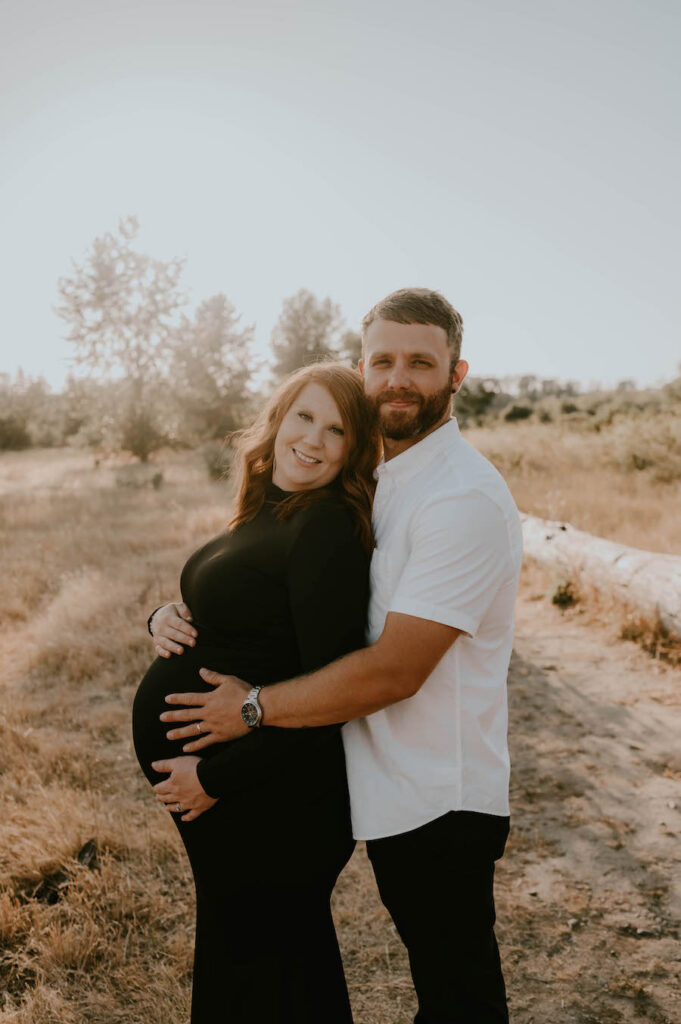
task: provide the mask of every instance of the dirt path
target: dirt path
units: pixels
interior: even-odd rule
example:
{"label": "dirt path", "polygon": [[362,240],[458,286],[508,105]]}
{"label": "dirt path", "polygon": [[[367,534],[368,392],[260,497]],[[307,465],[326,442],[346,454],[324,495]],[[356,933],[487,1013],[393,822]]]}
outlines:
{"label": "dirt path", "polygon": [[500,928],[515,1024],[589,1024],[645,1020],[675,1024],[681,1021],[681,951],[678,941],[681,906],[681,673],[658,663],[632,645],[615,639],[604,629],[566,615],[525,593],[518,604],[516,642],[510,677],[513,834],[498,876]]}
{"label": "dirt path", "polygon": [[[505,856],[497,867],[498,933],[508,988],[512,1024],[631,1024],[644,1020],[659,1024],[681,1024],[681,948],[678,943],[681,897],[681,672],[656,662],[634,645],[615,638],[612,631],[589,622],[575,610],[565,615],[542,599],[533,599],[532,583],[525,581],[518,604],[516,640],[509,681],[512,776],[512,831]],[[394,929],[377,898],[365,852],[359,848],[337,887],[336,914],[357,1024],[410,1024],[416,1008],[406,958]]]}

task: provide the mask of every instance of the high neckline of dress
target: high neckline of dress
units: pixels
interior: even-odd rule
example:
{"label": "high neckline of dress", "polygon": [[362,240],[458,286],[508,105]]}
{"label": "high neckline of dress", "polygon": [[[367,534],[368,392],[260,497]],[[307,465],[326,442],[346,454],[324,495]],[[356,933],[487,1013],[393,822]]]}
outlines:
{"label": "high neckline of dress", "polygon": [[266,501],[273,502],[280,502],[290,497],[297,492],[284,490],[276,485],[270,480],[266,483],[265,492]]}
{"label": "high neckline of dress", "polygon": [[[270,478],[265,487],[265,500],[271,503],[279,503],[298,494],[307,493],[304,491],[289,490],[284,490],[273,483]],[[338,492],[341,488],[340,475],[330,482],[330,483],[319,489],[327,494],[333,494]]]}

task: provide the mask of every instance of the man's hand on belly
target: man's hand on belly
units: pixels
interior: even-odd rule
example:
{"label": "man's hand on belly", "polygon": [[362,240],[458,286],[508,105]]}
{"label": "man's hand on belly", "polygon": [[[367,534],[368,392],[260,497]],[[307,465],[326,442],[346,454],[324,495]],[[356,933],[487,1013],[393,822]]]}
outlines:
{"label": "man's hand on belly", "polygon": [[172,740],[192,738],[182,749],[187,753],[198,751],[212,744],[233,739],[246,734],[249,730],[241,718],[241,708],[250,688],[249,684],[233,676],[225,676],[202,667],[200,677],[215,687],[214,691],[207,693],[168,694],[166,703],[188,705],[181,710],[167,711],[159,716],[163,722],[188,722],[192,724],[168,731],[167,737]]}
{"label": "man's hand on belly", "polygon": [[168,772],[170,776],[153,787],[157,800],[165,805],[170,812],[182,813],[182,822],[191,822],[217,803],[217,799],[209,796],[203,789],[197,775],[197,766],[201,759],[193,756],[181,756],[151,763],[153,769],[159,773]]}

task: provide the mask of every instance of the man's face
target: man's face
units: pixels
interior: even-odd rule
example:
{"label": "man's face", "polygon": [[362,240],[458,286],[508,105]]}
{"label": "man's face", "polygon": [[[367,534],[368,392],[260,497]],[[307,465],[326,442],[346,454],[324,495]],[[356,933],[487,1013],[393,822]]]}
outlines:
{"label": "man's face", "polygon": [[452,372],[446,331],[438,325],[402,324],[377,318],[365,332],[365,349],[360,368],[364,376],[366,394],[376,405],[385,439],[394,441],[417,440],[447,420],[450,414],[452,390],[458,390],[468,368],[466,362],[460,361]]}

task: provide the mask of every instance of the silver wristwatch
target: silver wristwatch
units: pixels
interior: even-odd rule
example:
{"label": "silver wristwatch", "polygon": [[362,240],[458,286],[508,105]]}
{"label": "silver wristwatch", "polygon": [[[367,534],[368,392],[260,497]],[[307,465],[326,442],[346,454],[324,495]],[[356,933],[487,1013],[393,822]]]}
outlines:
{"label": "silver wristwatch", "polygon": [[257,728],[261,725],[263,716],[263,711],[258,699],[262,686],[255,686],[250,691],[241,708],[241,716],[242,720],[250,729]]}

